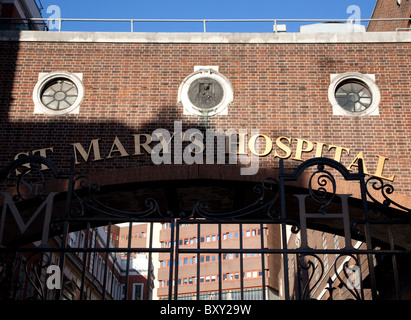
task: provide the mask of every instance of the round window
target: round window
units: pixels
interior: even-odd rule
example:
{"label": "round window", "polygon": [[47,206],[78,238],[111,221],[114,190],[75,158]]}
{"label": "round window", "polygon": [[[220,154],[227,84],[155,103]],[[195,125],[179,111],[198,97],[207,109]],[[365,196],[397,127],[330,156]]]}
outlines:
{"label": "round window", "polygon": [[84,95],[84,88],[81,80],[82,78],[82,74],[76,74],[60,71],[61,72],[43,73],[39,75],[39,80],[34,89],[33,94],[33,98],[35,106],[34,112],[52,115],[62,115],[72,113],[79,113],[79,107]]}
{"label": "round window", "polygon": [[207,77],[203,77],[195,80],[190,86],[188,90],[188,98],[192,104],[200,109],[211,109],[219,105],[223,98],[224,94],[224,90],[219,82],[211,78]]}
{"label": "round window", "polygon": [[329,100],[333,108],[333,115],[357,116],[378,115],[379,111],[378,107],[380,102],[381,97],[380,92],[375,82],[375,75],[363,74],[352,72],[348,72],[343,74],[332,74],[328,94]]}
{"label": "round window", "polygon": [[339,105],[346,110],[352,112],[361,112],[365,110],[371,106],[372,102],[372,95],[370,91],[366,85],[362,82],[357,80],[346,80],[339,85],[335,93],[335,97]]}
{"label": "round window", "polygon": [[178,93],[178,102],[182,102],[184,114],[203,116],[228,115],[228,106],[233,102],[233,90],[230,81],[223,75],[214,68],[210,67],[199,67],[195,72],[186,77],[180,85]]}
{"label": "round window", "polygon": [[41,94],[41,101],[45,107],[55,111],[64,110],[72,106],[76,101],[78,97],[78,89],[72,81],[65,79],[58,79],[51,81],[46,85]]}

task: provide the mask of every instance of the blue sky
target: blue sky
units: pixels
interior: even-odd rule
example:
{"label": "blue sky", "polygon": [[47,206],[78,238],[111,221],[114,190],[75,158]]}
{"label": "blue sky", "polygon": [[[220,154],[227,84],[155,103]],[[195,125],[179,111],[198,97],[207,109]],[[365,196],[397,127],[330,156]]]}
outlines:
{"label": "blue sky", "polygon": [[[237,19],[348,19],[353,13],[360,14],[362,19],[370,19],[376,0],[279,0],[151,0],[110,0],[41,0],[43,7],[43,17],[48,17],[55,12],[47,13],[47,8],[53,5],[60,8],[62,18],[107,19]],[[203,32],[202,23],[135,23],[133,30],[147,32]],[[273,23],[214,23],[207,23],[207,32],[272,32]],[[130,31],[130,23],[70,22],[63,22],[63,31]],[[298,23],[287,22],[287,31],[293,32],[298,31]],[[346,13],[347,9],[354,4],[360,11]]]}

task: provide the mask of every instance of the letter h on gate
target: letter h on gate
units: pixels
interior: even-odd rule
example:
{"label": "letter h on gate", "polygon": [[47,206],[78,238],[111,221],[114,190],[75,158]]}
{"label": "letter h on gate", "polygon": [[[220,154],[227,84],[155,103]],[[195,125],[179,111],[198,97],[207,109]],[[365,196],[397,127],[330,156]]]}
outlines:
{"label": "letter h on gate", "polygon": [[342,213],[306,213],[306,198],[310,196],[307,194],[303,194],[301,195],[293,195],[298,199],[299,205],[300,222],[301,230],[301,248],[308,249],[307,224],[307,218],[318,219],[334,219],[338,218],[343,219],[343,223],[345,240],[345,249],[352,249],[351,238],[350,224],[349,215],[348,199],[352,194],[335,194],[335,196],[338,196],[341,200]]}

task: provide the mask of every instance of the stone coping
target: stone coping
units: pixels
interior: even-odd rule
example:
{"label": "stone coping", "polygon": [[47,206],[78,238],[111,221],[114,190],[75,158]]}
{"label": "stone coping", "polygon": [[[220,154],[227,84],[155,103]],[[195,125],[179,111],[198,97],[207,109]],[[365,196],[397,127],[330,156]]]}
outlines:
{"label": "stone coping", "polygon": [[411,32],[363,32],[341,33],[236,33],[154,33],[122,32],[72,32],[64,31],[60,32],[56,31],[3,31],[0,31],[0,41],[41,42],[60,42],[83,43],[194,43],[204,43],[227,44],[233,43],[248,44],[268,43],[266,44],[287,43],[294,44],[313,43],[323,44],[330,43],[396,43],[411,42]]}

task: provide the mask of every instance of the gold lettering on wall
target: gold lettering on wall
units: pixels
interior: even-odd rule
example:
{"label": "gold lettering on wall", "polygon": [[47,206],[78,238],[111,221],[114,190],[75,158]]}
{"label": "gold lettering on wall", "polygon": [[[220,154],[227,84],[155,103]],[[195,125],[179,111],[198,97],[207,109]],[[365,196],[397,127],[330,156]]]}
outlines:
{"label": "gold lettering on wall", "polygon": [[386,160],[390,160],[386,157],[382,157],[384,156],[377,155],[378,159],[379,158],[377,166],[376,173],[373,175],[376,177],[390,181],[394,181],[395,177],[395,174],[390,177],[384,177],[383,174],[384,167]]}
{"label": "gold lettering on wall", "polygon": [[[253,135],[250,139],[248,144],[249,146],[250,152],[257,156],[263,157],[268,155],[272,151],[272,147],[273,147],[271,139],[266,135],[262,134],[257,134],[259,135]],[[260,138],[260,137],[265,139],[265,149],[263,153],[257,153],[259,152],[255,149],[255,145],[258,138]]]}
{"label": "gold lettering on wall", "polygon": [[314,142],[316,145],[316,151],[315,155],[316,159],[318,157],[322,157],[323,150],[324,146],[328,146],[324,143],[318,142]]}
{"label": "gold lettering on wall", "polygon": [[[141,150],[141,146],[149,154],[151,154],[152,150],[150,146],[149,145],[152,141],[152,136],[149,134],[134,134],[134,142],[135,150],[134,155],[143,155],[143,154]],[[143,143],[141,137],[144,137],[145,141]]]}
{"label": "gold lettering on wall", "polygon": [[343,151],[345,151],[347,154],[348,156],[350,153],[350,149],[338,146],[332,145],[328,147],[329,152],[331,149],[335,149],[335,153],[334,160],[338,162],[341,162],[341,159]]}
{"label": "gold lettering on wall", "polygon": [[120,153],[120,157],[126,157],[130,155],[125,151],[124,147],[120,141],[117,136],[116,136],[110,151],[106,159],[114,158],[113,157],[112,153]]}
{"label": "gold lettering on wall", "polygon": [[292,152],[291,148],[287,145],[282,142],[283,139],[288,141],[289,145],[291,145],[291,138],[285,137],[280,137],[276,139],[276,144],[279,148],[280,149],[285,152],[285,155],[282,155],[282,156],[277,153],[277,151],[274,152],[274,156],[275,158],[277,157],[282,159],[286,159],[290,157]]}
{"label": "gold lettering on wall", "polygon": [[368,173],[365,163],[363,155],[363,154],[362,150],[355,158],[347,168],[348,171],[352,171],[352,168],[353,166],[358,167],[358,160],[361,159],[363,160],[363,170],[365,174],[369,174]]}
{"label": "gold lettering on wall", "polygon": [[94,159],[91,161],[96,161],[103,160],[103,157],[102,159],[100,153],[99,140],[101,139],[93,139],[90,144],[87,153],[81,144],[77,143],[71,144],[73,146],[75,159],[75,163],[76,165],[80,163],[80,162],[77,157],[77,151],[78,151],[85,162],[89,162],[88,161],[91,151],[93,151]]}
{"label": "gold lettering on wall", "polygon": [[[294,158],[292,160],[303,161],[302,156],[303,151],[305,153],[311,152],[313,149],[313,144],[311,141],[303,139],[296,138],[297,142],[296,153]],[[305,148],[303,147],[306,146]]]}
{"label": "gold lettering on wall", "polygon": [[[247,155],[247,151],[258,157],[265,157],[272,153],[274,158],[289,159],[296,161],[303,161],[303,154],[315,153],[310,156],[319,157],[323,157],[324,149],[327,151],[335,150],[334,160],[341,163],[344,156],[350,156],[350,149],[348,148],[331,144],[329,145],[319,141],[312,142],[306,139],[294,138],[283,136],[277,137],[274,144],[272,139],[268,136],[264,134],[255,134],[251,136],[247,144],[248,133],[237,133],[233,130],[228,130],[226,134],[222,133],[226,145],[221,149],[235,157],[230,159],[230,164],[237,163],[236,155]],[[76,165],[86,162],[93,161],[97,161],[119,157],[138,156],[146,154],[153,155],[153,149],[157,154],[160,150],[163,155],[167,155],[167,161],[163,160],[163,164],[171,164],[172,145],[173,146],[175,159],[177,150],[182,150],[182,141],[192,142],[185,151],[198,155],[205,151],[205,147],[203,142],[204,134],[195,134],[197,131],[176,134],[174,133],[168,135],[161,131],[155,136],[148,134],[132,134],[134,141],[134,154],[127,152],[123,144],[116,135],[113,141],[110,150],[106,158],[102,158],[100,147],[100,139],[94,139],[90,141],[87,151],[83,146],[81,142],[71,143],[73,150]],[[378,161],[375,174],[369,174],[364,156],[361,150],[346,168],[352,172],[354,167],[358,167],[358,160],[362,158],[364,173],[373,176],[393,182],[396,175],[385,176],[384,171],[388,158],[377,154]],[[54,147],[49,147],[28,151],[24,151],[17,154],[14,158],[15,160],[23,156],[38,154],[45,157],[54,152]],[[181,137],[180,141],[176,149],[176,138]],[[16,175],[22,174],[19,170],[15,169]],[[291,144],[293,140],[297,141],[295,145]],[[224,158],[219,163],[225,164]],[[294,149],[295,155],[291,157]],[[151,146],[158,141],[157,145]],[[31,166],[26,164],[28,168]]]}

